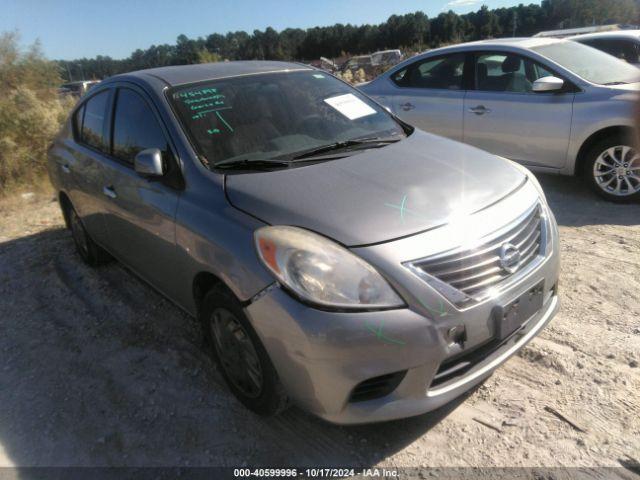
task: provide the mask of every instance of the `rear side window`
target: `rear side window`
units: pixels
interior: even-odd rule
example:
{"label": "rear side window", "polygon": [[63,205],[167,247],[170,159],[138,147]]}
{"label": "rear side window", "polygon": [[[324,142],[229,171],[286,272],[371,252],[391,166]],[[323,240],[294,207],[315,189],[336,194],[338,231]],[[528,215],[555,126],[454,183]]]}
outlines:
{"label": "rear side window", "polygon": [[167,140],[154,114],[144,99],[137,93],[130,89],[122,88],[118,90],[115,110],[113,130],[113,155],[118,158],[128,163],[133,164],[135,156],[141,151],[150,148],[159,148],[165,155],[168,151]]}
{"label": "rear side window", "polygon": [[108,152],[108,142],[106,141],[104,131],[108,100],[109,100],[109,91],[104,91],[90,98],[78,112],[80,114],[84,113],[82,116],[82,127],[80,130],[80,140],[87,145],[104,152]]}
{"label": "rear side window", "polygon": [[450,56],[428,59],[416,62],[399,71],[392,76],[393,81],[400,87],[433,89],[462,90],[465,54],[455,54]]}

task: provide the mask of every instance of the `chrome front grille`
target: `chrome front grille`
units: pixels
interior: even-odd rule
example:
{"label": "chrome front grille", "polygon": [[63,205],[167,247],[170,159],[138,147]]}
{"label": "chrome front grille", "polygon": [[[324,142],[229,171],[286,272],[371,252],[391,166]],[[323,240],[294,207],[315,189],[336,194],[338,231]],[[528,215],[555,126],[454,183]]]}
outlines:
{"label": "chrome front grille", "polygon": [[[459,249],[408,263],[410,268],[458,305],[462,305],[480,301],[524,270],[543,254],[546,231],[541,206],[537,204],[502,232],[483,241],[471,249]],[[519,260],[505,266],[504,246],[512,251],[514,246],[519,254]]]}

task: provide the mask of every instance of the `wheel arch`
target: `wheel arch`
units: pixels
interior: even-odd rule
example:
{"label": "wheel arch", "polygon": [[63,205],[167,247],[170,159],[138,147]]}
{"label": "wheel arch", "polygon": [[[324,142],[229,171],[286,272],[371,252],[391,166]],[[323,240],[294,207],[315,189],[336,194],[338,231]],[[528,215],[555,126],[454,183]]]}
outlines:
{"label": "wheel arch", "polygon": [[235,297],[232,290],[227,286],[223,280],[214,274],[208,271],[201,271],[195,275],[192,284],[192,292],[197,314],[199,313],[205,295],[214,287],[221,287],[230,292]]}
{"label": "wheel arch", "polygon": [[574,169],[574,174],[580,176],[583,174],[583,170],[587,159],[587,156],[592,147],[601,141],[615,135],[628,135],[633,138],[634,133],[633,128],[628,126],[611,126],[599,130],[589,136],[582,144],[578,152]]}

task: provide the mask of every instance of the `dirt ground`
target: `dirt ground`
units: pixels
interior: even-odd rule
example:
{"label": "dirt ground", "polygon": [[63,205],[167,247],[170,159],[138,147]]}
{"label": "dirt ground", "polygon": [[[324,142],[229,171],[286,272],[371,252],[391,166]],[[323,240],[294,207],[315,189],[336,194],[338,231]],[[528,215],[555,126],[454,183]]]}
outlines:
{"label": "dirt ground", "polygon": [[[354,427],[335,427],[293,408],[276,418],[261,419],[248,412],[233,398],[201,347],[202,339],[196,323],[116,263],[94,270],[80,262],[51,194],[18,195],[0,200],[0,465],[9,466],[234,466],[337,465],[419,467],[571,466],[584,467],[618,466],[640,456],[640,205],[615,205],[598,200],[574,178],[540,177],[561,228],[561,312],[549,327],[534,341],[471,394],[431,414],[395,422]],[[548,411],[549,407],[572,421],[582,432]],[[631,471],[620,468],[619,475],[632,475]]]}

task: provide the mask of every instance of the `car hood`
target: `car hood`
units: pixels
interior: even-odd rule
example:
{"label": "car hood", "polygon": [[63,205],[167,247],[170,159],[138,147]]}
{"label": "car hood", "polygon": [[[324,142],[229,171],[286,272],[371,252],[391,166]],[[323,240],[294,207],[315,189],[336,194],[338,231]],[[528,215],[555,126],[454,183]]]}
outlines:
{"label": "car hood", "polygon": [[640,82],[635,82],[633,83],[624,84],[616,85],[609,85],[605,86],[615,91],[623,91],[636,92],[640,91]]}
{"label": "car hood", "polygon": [[302,227],[325,235],[347,246],[359,246],[382,242],[414,234],[446,224],[453,220],[480,210],[498,201],[520,187],[526,180],[526,175],[511,165],[509,161],[463,144],[417,130],[405,140],[380,148],[366,150],[343,158],[296,168],[256,173],[227,175],[225,184],[229,201],[234,206],[272,225],[290,225]]}

